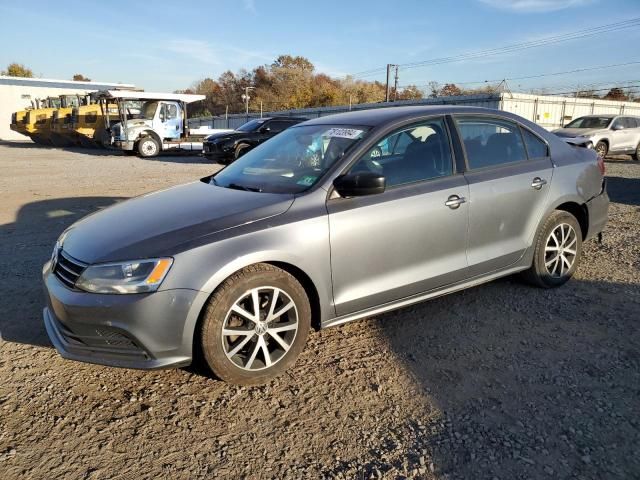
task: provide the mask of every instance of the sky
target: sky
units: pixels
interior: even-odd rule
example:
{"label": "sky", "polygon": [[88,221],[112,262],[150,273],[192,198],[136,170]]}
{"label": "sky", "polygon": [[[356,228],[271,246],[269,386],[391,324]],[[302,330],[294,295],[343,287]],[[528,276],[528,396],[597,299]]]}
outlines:
{"label": "sky", "polygon": [[[303,55],[315,65],[317,71],[337,77],[383,67],[388,63],[405,64],[505,46],[640,17],[640,0],[387,0],[315,1],[295,0],[225,0],[194,2],[117,0],[101,1],[0,1],[0,69],[12,62],[24,63],[42,78],[70,79],[77,72],[97,81],[132,83],[149,91],[170,91],[186,88],[203,77],[217,78],[222,72],[271,63],[280,54]],[[605,65],[640,61],[640,26],[623,30],[505,54],[418,68],[399,68],[399,85],[426,85],[429,81],[461,83],[527,76]],[[640,81],[640,63],[542,78],[508,81],[513,92],[543,87],[556,92],[617,82]],[[364,79],[385,80],[383,70]]]}

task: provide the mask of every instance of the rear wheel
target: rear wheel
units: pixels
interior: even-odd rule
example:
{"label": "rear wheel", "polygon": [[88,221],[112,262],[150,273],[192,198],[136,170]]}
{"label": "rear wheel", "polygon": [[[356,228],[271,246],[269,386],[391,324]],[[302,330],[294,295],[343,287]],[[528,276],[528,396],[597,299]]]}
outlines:
{"label": "rear wheel", "polygon": [[202,319],[200,330],[200,345],[202,356],[209,368],[218,378],[231,383],[246,385],[262,384],[281,374],[295,362],[305,345],[311,323],[311,311],[308,298],[302,285],[290,274],[269,264],[257,264],[239,271],[226,280],[212,295]]}
{"label": "rear wheel", "polygon": [[532,266],[522,274],[526,280],[535,285],[544,288],[552,288],[560,286],[567,282],[573,275],[577,267],[582,249],[582,231],[576,218],[570,213],[563,211],[554,211],[546,221],[539,232],[535,246],[534,257]]}
{"label": "rear wheel", "polygon": [[160,151],[160,146],[158,141],[154,137],[148,136],[140,139],[137,146],[138,154],[142,157],[154,157],[158,155]]}
{"label": "rear wheel", "polygon": [[605,142],[601,141],[596,144],[595,149],[596,153],[601,157],[604,159],[606,156],[608,152],[608,146]]}

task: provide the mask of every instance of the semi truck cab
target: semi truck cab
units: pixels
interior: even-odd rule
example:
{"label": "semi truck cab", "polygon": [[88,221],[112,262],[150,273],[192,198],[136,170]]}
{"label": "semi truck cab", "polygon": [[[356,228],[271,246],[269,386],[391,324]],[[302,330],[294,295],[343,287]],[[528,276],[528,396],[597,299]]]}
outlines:
{"label": "semi truck cab", "polygon": [[111,146],[118,149],[137,152],[141,157],[153,157],[166,150],[202,151],[202,138],[191,138],[187,136],[186,121],[187,116],[186,107],[188,103],[204,99],[204,95],[172,94],[156,94],[149,92],[121,91],[98,92],[97,97],[101,105],[105,108],[110,103],[118,103],[119,121],[107,125],[107,130],[111,136]]}

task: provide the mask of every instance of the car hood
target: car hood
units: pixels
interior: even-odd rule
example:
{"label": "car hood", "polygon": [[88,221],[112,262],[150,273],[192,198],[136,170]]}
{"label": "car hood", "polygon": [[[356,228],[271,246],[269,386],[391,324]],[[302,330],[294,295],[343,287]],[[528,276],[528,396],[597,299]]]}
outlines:
{"label": "car hood", "polygon": [[216,134],[210,135],[205,141],[213,143],[219,142],[223,142],[245,136],[251,132],[241,132],[234,131],[230,132],[223,132]]}
{"label": "car hood", "polygon": [[604,130],[602,129],[569,128],[561,128],[552,132],[561,137],[569,137],[571,138],[581,136],[591,136],[602,132]]}
{"label": "car hood", "polygon": [[279,194],[248,192],[220,187],[201,182],[194,182],[141,196],[122,202],[86,217],[73,225],[64,236],[63,249],[74,258],[90,264],[114,261],[169,256],[182,245],[204,236],[284,213],[291,205],[295,196],[291,194]]}

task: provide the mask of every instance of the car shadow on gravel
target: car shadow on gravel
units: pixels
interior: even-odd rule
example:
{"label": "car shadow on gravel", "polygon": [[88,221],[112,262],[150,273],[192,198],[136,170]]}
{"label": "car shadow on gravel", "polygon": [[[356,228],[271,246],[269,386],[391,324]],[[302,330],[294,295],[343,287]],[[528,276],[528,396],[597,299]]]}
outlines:
{"label": "car shadow on gravel", "polygon": [[424,393],[442,413],[426,425],[412,425],[416,433],[412,447],[413,452],[430,452],[432,472],[425,468],[426,478],[534,478],[640,478],[640,462],[635,452],[640,440],[640,401],[638,396],[640,357],[638,342],[640,311],[640,285],[574,280],[559,289],[545,290],[530,287],[513,278],[507,278],[382,316],[379,323],[392,350],[408,369]]}
{"label": "car shadow on gravel", "polygon": [[92,148],[77,146],[61,147],[46,145],[42,145],[29,141],[20,142],[18,141],[0,141],[0,146],[17,149],[28,150],[38,149],[43,150],[58,150],[90,155],[95,156],[125,156],[123,152],[116,150],[110,150],[99,148]]}
{"label": "car shadow on gravel", "polygon": [[[135,157],[135,155],[129,155],[122,151],[113,149],[89,148],[77,146],[63,147],[40,145],[30,141],[0,141],[0,146],[18,149],[43,149],[67,151],[71,153],[77,153],[95,156],[110,156]],[[141,161],[147,161],[164,162],[184,164],[208,164],[217,165],[215,162],[211,161],[200,155],[195,154],[191,155],[175,152],[165,152],[157,157],[149,158],[137,158]]]}
{"label": "car shadow on gravel", "polygon": [[607,190],[611,201],[617,203],[636,206],[640,206],[640,178],[634,178],[611,176],[607,176]]}
{"label": "car shadow on gravel", "polygon": [[41,272],[42,266],[50,257],[54,243],[63,230],[74,222],[87,215],[125,199],[120,197],[76,197],[42,200],[24,205],[17,214],[15,222],[0,225],[0,275],[3,293],[0,298],[0,340],[44,346],[50,346],[42,321],[43,298]]}

